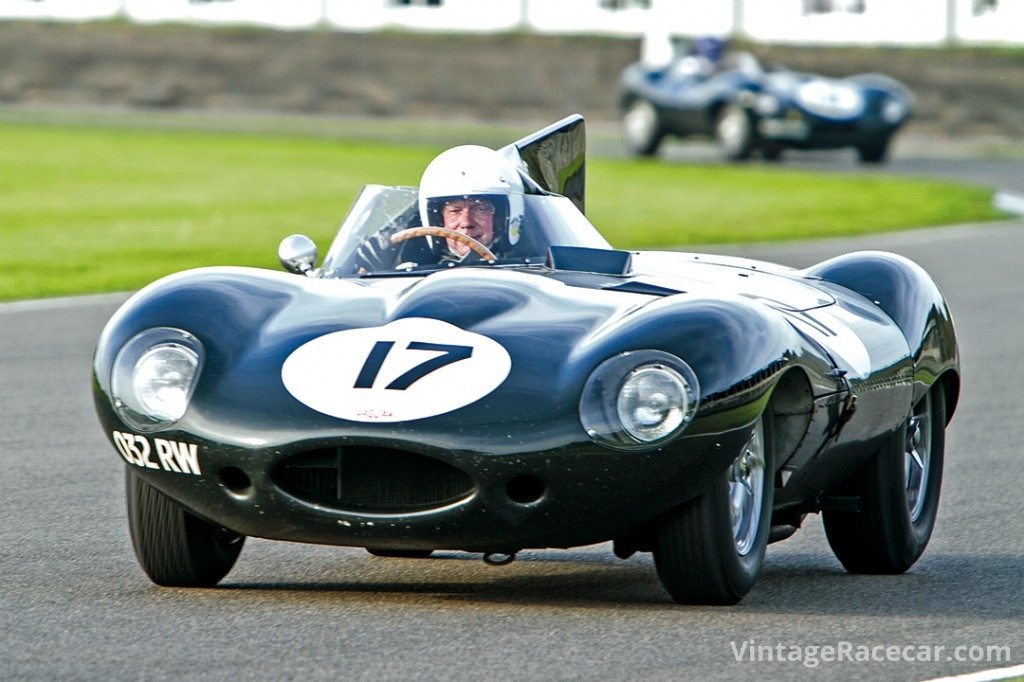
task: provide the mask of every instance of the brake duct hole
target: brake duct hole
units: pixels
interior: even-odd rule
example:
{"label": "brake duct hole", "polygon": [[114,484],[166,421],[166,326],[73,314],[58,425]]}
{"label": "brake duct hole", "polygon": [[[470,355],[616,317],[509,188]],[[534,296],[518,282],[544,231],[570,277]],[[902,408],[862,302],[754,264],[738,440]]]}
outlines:
{"label": "brake duct hole", "polygon": [[529,504],[537,502],[544,496],[546,489],[545,485],[541,479],[533,475],[519,475],[507,482],[506,491],[507,496],[514,502],[521,504]]}
{"label": "brake duct hole", "polygon": [[220,483],[233,495],[239,497],[247,497],[252,493],[253,489],[251,480],[242,470],[236,467],[224,467],[219,473]]}

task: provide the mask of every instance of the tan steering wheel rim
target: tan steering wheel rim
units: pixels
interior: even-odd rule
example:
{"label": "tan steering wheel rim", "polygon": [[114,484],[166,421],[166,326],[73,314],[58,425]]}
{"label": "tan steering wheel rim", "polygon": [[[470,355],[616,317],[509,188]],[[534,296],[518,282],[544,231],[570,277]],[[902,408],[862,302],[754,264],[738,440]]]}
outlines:
{"label": "tan steering wheel rim", "polygon": [[392,245],[417,237],[426,236],[434,236],[457,241],[466,245],[484,260],[491,262],[496,260],[494,253],[486,246],[477,240],[463,233],[448,228],[432,226],[423,226],[408,228],[397,232],[389,238]]}

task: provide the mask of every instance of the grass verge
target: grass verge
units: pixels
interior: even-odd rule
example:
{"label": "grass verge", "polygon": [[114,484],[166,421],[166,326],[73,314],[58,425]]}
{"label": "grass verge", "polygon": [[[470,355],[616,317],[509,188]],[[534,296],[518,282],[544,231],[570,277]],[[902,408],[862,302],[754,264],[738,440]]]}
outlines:
{"label": "grass verge", "polygon": [[[415,185],[423,168],[444,145],[409,145],[318,136],[0,122],[0,300],[134,289],[170,272],[203,265],[230,264],[276,267],[276,246],[283,236],[297,231],[310,235],[324,250],[358,189],[365,183]],[[697,166],[593,158],[588,162],[587,197],[589,218],[615,247],[627,248],[669,248],[687,244],[776,240],[857,234],[933,225],[984,221],[998,218],[987,189],[942,182],[855,175],[829,176],[780,168]]]}

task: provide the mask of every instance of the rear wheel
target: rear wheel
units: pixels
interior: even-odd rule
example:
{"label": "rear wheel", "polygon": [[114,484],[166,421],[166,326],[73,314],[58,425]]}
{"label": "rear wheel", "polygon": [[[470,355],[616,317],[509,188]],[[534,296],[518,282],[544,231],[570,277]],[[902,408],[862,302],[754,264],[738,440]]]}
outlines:
{"label": "rear wheel", "polygon": [[629,150],[632,154],[639,156],[650,156],[656,153],[664,136],[657,111],[651,103],[645,100],[638,99],[630,103],[624,115],[623,126],[626,143]]}
{"label": "rear wheel", "polygon": [[753,586],[763,563],[769,531],[774,486],[770,426],[766,410],[729,468],[703,495],[671,512],[657,529],[654,550],[654,560],[662,584],[677,603],[726,605],[737,603]]}
{"label": "rear wheel", "polygon": [[888,159],[889,147],[889,138],[884,139],[863,144],[857,147],[858,156],[862,163],[883,163]]}
{"label": "rear wheel", "polygon": [[906,421],[851,481],[847,490],[858,498],[859,512],[823,511],[823,523],[830,546],[848,572],[864,574],[899,574],[909,569],[925,550],[934,526],[940,494],[944,454],[945,395],[941,387],[935,386],[916,405]]}
{"label": "rear wheel", "polygon": [[179,504],[128,469],[126,473],[126,492],[129,529],[136,556],[142,568],[154,583],[165,586],[184,587],[210,587],[220,581],[234,565],[244,544],[245,537],[194,516]]}

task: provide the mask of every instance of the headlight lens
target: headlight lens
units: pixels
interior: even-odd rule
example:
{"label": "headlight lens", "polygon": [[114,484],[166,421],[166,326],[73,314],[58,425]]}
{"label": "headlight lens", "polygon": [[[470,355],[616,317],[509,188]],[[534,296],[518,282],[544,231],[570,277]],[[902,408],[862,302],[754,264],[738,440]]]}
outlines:
{"label": "headlight lens", "polygon": [[203,359],[203,349],[197,338],[182,330],[170,328],[154,328],[136,335],[123,346],[114,361],[111,384],[115,411],[125,423],[139,431],[152,431],[169,427],[180,419],[185,413],[192,395]]}
{"label": "headlight lens", "polygon": [[890,124],[895,124],[902,120],[906,115],[908,110],[904,103],[897,99],[890,98],[882,105],[882,117],[884,121]]}
{"label": "headlight lens", "polygon": [[619,392],[616,411],[625,430],[639,441],[650,442],[658,440],[673,432],[688,416],[688,401],[686,381],[679,373],[663,365],[646,365],[632,371],[626,378]]}
{"label": "headlight lens", "polygon": [[623,353],[607,360],[594,370],[585,385],[580,404],[580,421],[590,437],[604,444],[620,448],[645,448],[662,444],[681,433],[694,417],[699,401],[699,386],[693,370],[676,356],[661,351],[644,350]]}
{"label": "headlight lens", "polygon": [[187,348],[174,344],[165,344],[154,348],[146,352],[136,365],[134,377],[134,391],[145,411],[154,418],[167,421],[176,421],[182,417],[188,405],[188,392],[198,366],[198,357],[196,353]]}
{"label": "headlight lens", "polygon": [[777,97],[770,94],[765,93],[758,96],[755,104],[755,108],[758,113],[764,116],[774,116],[781,112],[781,103]]}

